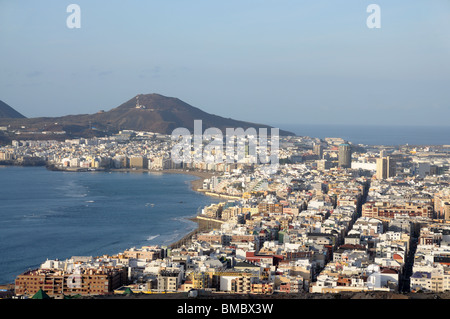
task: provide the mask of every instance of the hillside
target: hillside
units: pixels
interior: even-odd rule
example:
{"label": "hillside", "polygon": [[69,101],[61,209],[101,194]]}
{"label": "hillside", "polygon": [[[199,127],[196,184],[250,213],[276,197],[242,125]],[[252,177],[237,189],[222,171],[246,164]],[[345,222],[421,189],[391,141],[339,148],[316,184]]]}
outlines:
{"label": "hillside", "polygon": [[[215,127],[225,132],[225,128],[267,128],[270,135],[270,126],[262,124],[253,123],[226,118],[205,112],[184,102],[177,98],[163,96],[158,94],[141,94],[108,111],[102,111],[92,114],[70,115],[59,117],[48,117],[21,119],[0,119],[0,125],[9,125],[11,129],[19,129],[30,132],[46,132],[66,131],[65,137],[81,137],[102,136],[116,133],[121,130],[149,131],[164,134],[171,134],[174,129],[180,127],[188,128],[193,133],[194,120],[202,120],[202,128]],[[295,135],[295,134],[280,129],[280,135]]]}
{"label": "hillside", "polygon": [[25,117],[10,106],[4,102],[0,100],[0,118],[25,118]]}

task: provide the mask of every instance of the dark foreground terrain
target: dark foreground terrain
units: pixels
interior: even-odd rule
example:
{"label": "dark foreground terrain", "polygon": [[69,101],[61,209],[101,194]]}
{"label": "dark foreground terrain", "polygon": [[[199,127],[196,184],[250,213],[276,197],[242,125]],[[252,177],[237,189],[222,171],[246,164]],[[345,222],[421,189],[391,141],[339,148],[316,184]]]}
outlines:
{"label": "dark foreground terrain", "polygon": [[313,300],[318,299],[378,299],[382,300],[403,299],[407,299],[411,300],[416,299],[450,299],[450,293],[396,293],[374,292],[350,292],[335,294],[313,294],[309,293],[289,294],[258,295],[246,294],[247,295],[233,294],[209,293],[201,292],[194,298],[188,296],[188,293],[147,294],[115,295],[110,295],[91,297],[81,297],[81,299],[178,299],[217,300],[246,300],[248,301],[253,299],[264,300],[271,300],[278,299],[282,300],[309,299]]}

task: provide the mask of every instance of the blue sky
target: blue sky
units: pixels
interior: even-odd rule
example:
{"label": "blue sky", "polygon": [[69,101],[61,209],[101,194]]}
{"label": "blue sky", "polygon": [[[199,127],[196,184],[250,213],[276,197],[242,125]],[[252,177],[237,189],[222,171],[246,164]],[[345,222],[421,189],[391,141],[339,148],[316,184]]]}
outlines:
{"label": "blue sky", "polygon": [[[349,124],[354,123],[416,125],[449,125],[450,109],[450,2],[446,0],[421,1],[343,0],[287,0],[269,1],[259,0],[221,1],[201,0],[117,1],[73,0],[14,1],[0,0],[0,99],[28,117],[89,113],[113,108],[141,93],[157,93],[178,98],[205,111],[226,117],[275,125],[282,123],[292,124],[317,123]],[[66,26],[67,6],[73,2],[81,7],[81,29],[70,29]],[[368,4],[377,3],[381,9],[381,29],[369,29],[366,24]]]}

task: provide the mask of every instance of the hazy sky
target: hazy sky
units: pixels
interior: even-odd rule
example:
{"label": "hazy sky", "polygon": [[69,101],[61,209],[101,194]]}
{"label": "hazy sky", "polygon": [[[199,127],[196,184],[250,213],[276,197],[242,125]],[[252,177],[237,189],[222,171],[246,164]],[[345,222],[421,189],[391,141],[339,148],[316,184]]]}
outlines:
{"label": "hazy sky", "polygon": [[[178,98],[205,111],[226,117],[268,124],[291,123],[337,123],[430,124],[449,125],[450,111],[450,1],[358,0],[251,0],[166,0],[150,1],[42,0],[0,0],[0,99],[28,117],[89,113],[113,108],[141,93],[157,93]],[[66,24],[67,6],[73,2],[81,8],[81,28],[69,29]],[[365,10],[372,2],[381,8],[381,29],[369,29],[366,22],[370,14]]]}

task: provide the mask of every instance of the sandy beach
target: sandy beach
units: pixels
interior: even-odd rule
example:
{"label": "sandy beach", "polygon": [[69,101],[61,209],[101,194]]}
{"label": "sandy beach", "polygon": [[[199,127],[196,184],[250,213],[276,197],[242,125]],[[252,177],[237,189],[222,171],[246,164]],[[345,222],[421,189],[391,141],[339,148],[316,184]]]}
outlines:
{"label": "sandy beach", "polygon": [[[132,169],[128,168],[126,169],[112,169],[106,171],[115,172],[145,173],[166,174],[182,174],[189,175],[197,177],[197,178],[191,181],[191,189],[194,191],[198,191],[206,196],[205,192],[201,191],[203,185],[203,181],[210,178],[215,175],[220,173],[201,171],[188,170],[178,169],[154,170],[148,169]],[[181,239],[176,242],[168,245],[172,247],[177,247],[179,243],[184,243],[187,241],[189,241],[192,235],[199,231],[197,221],[195,216],[189,219],[189,220],[197,223],[197,228],[193,231],[186,235]],[[0,287],[0,288],[10,290],[14,287],[14,283],[9,283],[8,286],[4,286]],[[195,212],[192,213],[195,214]]]}
{"label": "sandy beach", "polygon": [[[112,171],[123,172],[145,172],[163,174],[180,174],[191,175],[199,178],[191,181],[191,188],[193,191],[197,191],[208,196],[205,192],[200,191],[202,188],[204,180],[216,175],[217,173],[202,171],[189,170],[177,169],[153,170],[149,169],[115,169]],[[169,245],[172,248],[176,248],[182,245],[190,240],[192,236],[200,230],[198,222],[196,218],[197,217],[189,218],[189,220],[197,223],[197,228],[184,236],[179,240]]]}
{"label": "sandy beach", "polygon": [[191,170],[175,169],[156,170],[148,169],[132,169],[129,168],[125,169],[114,169],[110,171],[119,172],[144,172],[164,174],[181,174],[190,175],[198,177],[198,179],[191,181],[191,186],[192,190],[197,191],[202,188],[204,179],[208,179],[217,174],[212,172]]}

